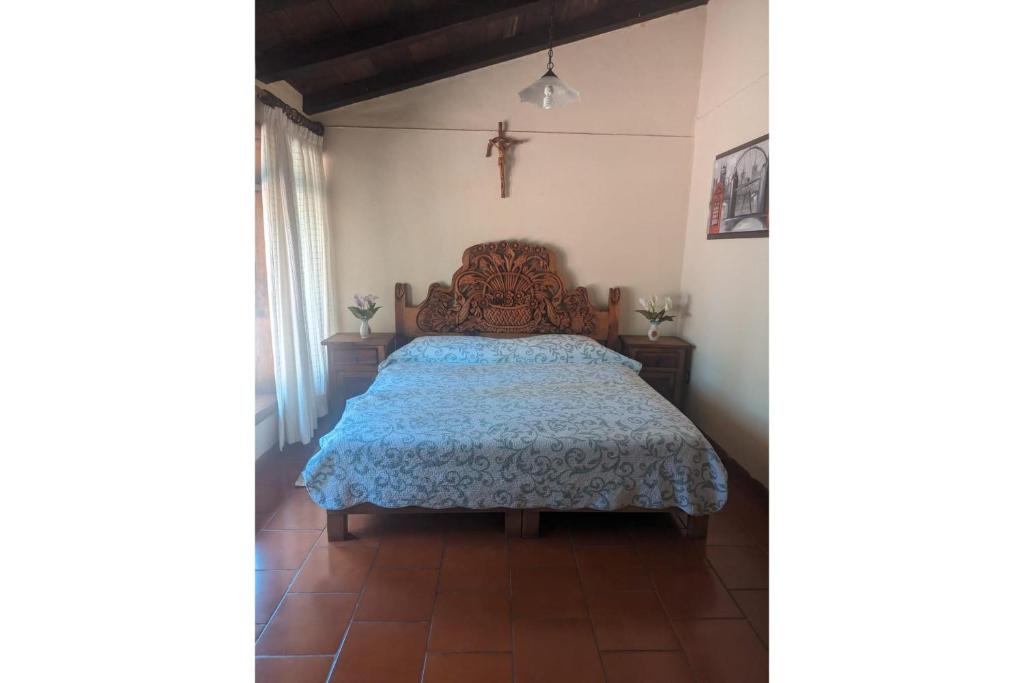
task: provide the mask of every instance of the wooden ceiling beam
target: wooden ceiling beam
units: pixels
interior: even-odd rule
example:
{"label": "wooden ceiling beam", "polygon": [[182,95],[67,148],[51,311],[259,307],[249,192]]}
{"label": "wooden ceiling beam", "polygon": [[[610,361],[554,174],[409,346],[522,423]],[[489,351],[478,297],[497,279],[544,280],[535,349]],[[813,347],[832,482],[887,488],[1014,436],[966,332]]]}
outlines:
{"label": "wooden ceiling beam", "polygon": [[256,58],[256,78],[264,83],[287,79],[292,75],[331,60],[354,57],[375,49],[390,48],[411,43],[461,24],[498,18],[520,12],[533,6],[547,5],[550,0],[491,0],[487,2],[468,2],[443,11],[428,11],[405,20],[390,22],[357,31],[339,32],[309,45],[286,46],[266,52]]}
{"label": "wooden ceiling beam", "polygon": [[[389,94],[544,50],[548,43],[547,27],[536,31],[382,74],[303,95],[303,109],[308,114],[315,114],[362,101]],[[561,45],[705,4],[709,0],[621,0],[599,11],[556,26],[554,44]]]}

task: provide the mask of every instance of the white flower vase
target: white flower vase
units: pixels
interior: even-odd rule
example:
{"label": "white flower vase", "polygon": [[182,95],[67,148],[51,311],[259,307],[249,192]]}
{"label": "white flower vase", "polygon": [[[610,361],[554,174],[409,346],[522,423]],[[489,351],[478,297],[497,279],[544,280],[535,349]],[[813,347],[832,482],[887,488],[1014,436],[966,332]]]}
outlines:
{"label": "white flower vase", "polygon": [[359,334],[362,339],[367,339],[371,334],[371,329],[367,320],[362,320],[360,325]]}
{"label": "white flower vase", "polygon": [[649,329],[647,335],[648,339],[652,341],[656,341],[660,338],[660,333],[657,326],[661,323],[651,321]]}

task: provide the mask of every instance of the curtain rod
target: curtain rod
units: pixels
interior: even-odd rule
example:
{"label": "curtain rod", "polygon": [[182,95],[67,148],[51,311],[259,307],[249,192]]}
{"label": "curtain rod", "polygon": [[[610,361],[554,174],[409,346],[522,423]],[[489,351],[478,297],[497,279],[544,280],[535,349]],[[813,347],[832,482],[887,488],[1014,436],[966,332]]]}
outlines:
{"label": "curtain rod", "polygon": [[[693,139],[694,135],[686,135],[666,133],[631,133],[627,132],[617,133],[613,132],[536,130],[518,129],[506,129],[506,133],[518,133],[562,135],[643,137]],[[336,128],[374,130],[423,131],[446,132],[478,132],[493,133],[494,129],[456,128],[402,126],[379,126],[348,124],[324,124],[324,128]]]}
{"label": "curtain rod", "polygon": [[324,136],[324,128],[323,124],[309,119],[301,112],[285,103],[279,98],[268,91],[258,87],[256,89],[257,99],[265,105],[281,109],[290,121],[306,128],[315,134],[322,137]]}

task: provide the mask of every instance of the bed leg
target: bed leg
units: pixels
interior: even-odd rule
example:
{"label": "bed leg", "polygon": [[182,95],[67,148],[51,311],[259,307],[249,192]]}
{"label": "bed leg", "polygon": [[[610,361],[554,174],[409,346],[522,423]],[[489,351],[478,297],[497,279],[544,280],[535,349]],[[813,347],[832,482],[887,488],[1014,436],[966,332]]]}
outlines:
{"label": "bed leg", "polygon": [[522,538],[537,538],[539,535],[539,511],[534,511],[524,510],[522,513]]}
{"label": "bed leg", "polygon": [[684,536],[689,539],[704,539],[707,535],[709,516],[705,515],[698,516],[690,515],[681,510],[675,510],[671,512],[673,520]]}
{"label": "bed leg", "polygon": [[348,532],[348,526],[347,513],[334,510],[327,510],[327,534],[329,542],[335,542],[347,540],[352,537]]}
{"label": "bed leg", "polygon": [[505,532],[507,537],[520,537],[522,533],[522,511],[518,510],[514,511],[505,511]]}
{"label": "bed leg", "polygon": [[688,515],[686,535],[688,539],[706,539],[708,529],[709,515],[696,516]]}

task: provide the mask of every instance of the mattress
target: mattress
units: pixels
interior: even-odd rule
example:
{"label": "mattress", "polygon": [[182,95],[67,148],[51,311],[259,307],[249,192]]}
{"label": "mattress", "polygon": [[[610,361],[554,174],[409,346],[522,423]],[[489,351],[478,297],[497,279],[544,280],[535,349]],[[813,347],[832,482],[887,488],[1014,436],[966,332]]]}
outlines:
{"label": "mattress", "polygon": [[543,335],[519,339],[443,336],[417,338],[381,363],[377,378],[365,394],[348,400],[340,423],[319,441],[320,448],[303,470],[308,493],[317,504],[328,509],[341,509],[365,502],[384,507],[463,508],[535,508],[612,510],[630,506],[653,509],[676,507],[696,516],[717,512],[727,500],[726,469],[707,440],[686,416],[638,377],[640,364],[584,336]]}

